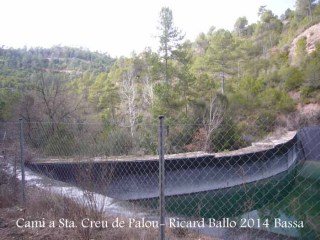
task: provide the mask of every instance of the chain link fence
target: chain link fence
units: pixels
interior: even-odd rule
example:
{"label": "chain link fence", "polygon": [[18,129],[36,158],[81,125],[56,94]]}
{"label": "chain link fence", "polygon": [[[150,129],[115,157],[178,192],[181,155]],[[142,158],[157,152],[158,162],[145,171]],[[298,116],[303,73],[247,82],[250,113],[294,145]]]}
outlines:
{"label": "chain link fence", "polygon": [[[170,229],[182,238],[187,238],[187,232],[192,231],[219,239],[310,239],[320,239],[320,127],[309,127],[294,131],[276,130],[272,123],[259,119],[249,124],[236,125],[227,119],[217,125],[200,122],[189,124],[162,120],[163,125],[157,122],[143,125],[127,126],[114,125],[23,122],[23,135],[20,139],[20,123],[4,123],[0,125],[1,148],[3,160],[9,162],[13,173],[18,175],[21,158],[26,168],[26,182],[32,182],[33,176],[46,176],[47,185],[42,186],[73,197],[87,206],[115,215],[121,215],[130,219],[130,227],[147,224],[160,230],[159,236],[164,239],[166,230]],[[80,193],[66,191],[71,186],[76,186]],[[24,142],[21,150],[20,140]]]}

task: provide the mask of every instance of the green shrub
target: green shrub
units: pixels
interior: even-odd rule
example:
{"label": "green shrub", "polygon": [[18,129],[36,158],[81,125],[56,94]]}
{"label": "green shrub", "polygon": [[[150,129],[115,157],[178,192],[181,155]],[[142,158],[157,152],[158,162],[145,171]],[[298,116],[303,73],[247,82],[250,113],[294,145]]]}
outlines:
{"label": "green shrub", "polygon": [[118,128],[113,128],[104,133],[104,138],[100,140],[103,142],[102,146],[104,149],[104,151],[107,156],[120,155],[127,155],[132,152],[133,148],[133,139],[129,128],[121,127],[116,127]]}
{"label": "green shrub", "polygon": [[74,137],[74,136],[71,131],[68,130],[65,126],[61,125],[58,125],[53,131],[53,135],[49,136],[47,143],[45,147],[45,152],[47,155],[54,156],[70,156],[74,154],[77,149],[76,143]]}
{"label": "green shrub", "polygon": [[158,134],[156,128],[155,131],[151,125],[151,129],[145,128],[147,129],[141,129],[141,133],[139,137],[138,138],[139,144],[139,148],[144,150],[145,152],[145,154],[155,154],[157,153],[158,143]]}
{"label": "green shrub", "polygon": [[257,119],[255,124],[257,128],[257,132],[265,133],[270,132],[273,130],[276,118],[276,114],[274,112],[268,111],[264,111],[260,113]]}
{"label": "green shrub", "polygon": [[195,133],[198,129],[196,125],[190,124],[177,124],[175,125],[171,125],[169,130],[168,141],[167,139],[168,145],[168,153],[176,153],[183,152],[186,145],[191,143],[194,135]]}
{"label": "green shrub", "polygon": [[281,69],[279,73],[281,78],[284,82],[284,86],[286,90],[290,91],[295,90],[302,86],[303,82],[303,74],[299,69],[289,66],[291,67],[286,67]]}
{"label": "green shrub", "polygon": [[243,139],[242,141],[241,133],[241,129],[229,118],[224,118],[223,122],[219,128],[215,131],[213,133],[211,136],[211,148],[216,152],[218,152],[228,150],[233,150],[238,149],[245,145]]}
{"label": "green shrub", "polygon": [[279,100],[278,104],[276,105],[278,110],[285,113],[289,113],[295,111],[295,105],[293,100],[287,93],[283,92],[282,93],[281,98]]}
{"label": "green shrub", "polygon": [[319,89],[320,87],[320,61],[319,63],[320,57],[315,57],[309,61],[306,65],[305,70],[305,76],[306,86],[310,87],[311,88]]}
{"label": "green shrub", "polygon": [[262,105],[265,109],[269,109],[275,111],[285,112],[286,113],[291,112],[295,110],[295,105],[293,100],[286,92],[279,90],[271,88],[267,88],[260,96]]}

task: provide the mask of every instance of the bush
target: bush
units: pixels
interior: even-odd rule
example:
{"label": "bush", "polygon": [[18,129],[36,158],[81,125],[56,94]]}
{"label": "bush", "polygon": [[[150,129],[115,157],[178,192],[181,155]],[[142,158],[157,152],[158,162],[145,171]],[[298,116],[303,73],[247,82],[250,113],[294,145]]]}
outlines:
{"label": "bush", "polygon": [[145,152],[143,153],[148,154],[156,154],[157,152],[158,144],[157,146],[158,141],[157,136],[158,138],[158,133],[155,131],[151,131],[154,129],[143,129],[142,132],[138,138],[139,144],[139,148],[144,150]]}
{"label": "bush", "polygon": [[191,143],[193,138],[194,133],[198,130],[196,125],[186,124],[188,125],[181,124],[177,124],[175,125],[171,125],[170,128],[168,138],[168,153],[176,153],[183,152],[185,148],[185,146]]}
{"label": "bush", "polygon": [[107,156],[122,155],[127,155],[132,152],[133,148],[133,139],[130,132],[130,129],[123,127],[117,127],[119,128],[114,128],[106,130],[103,134],[102,139],[100,140],[103,144],[102,145],[104,149],[104,151]]}
{"label": "bush", "polygon": [[300,65],[301,64],[304,62],[307,55],[306,48],[307,42],[306,37],[302,37],[297,41],[296,45],[295,54],[294,62]]}
{"label": "bush", "polygon": [[310,87],[311,88],[319,89],[320,87],[320,65],[319,61],[320,57],[315,57],[308,62],[305,69],[306,86]]}
{"label": "bush", "polygon": [[74,154],[77,148],[74,136],[64,125],[59,125],[54,129],[53,134],[52,136],[49,136],[45,149],[46,154],[52,156],[70,156]]}
{"label": "bush", "polygon": [[215,131],[213,133],[211,137],[211,139],[212,149],[216,152],[228,150],[233,150],[238,149],[244,146],[244,141],[242,140],[240,128],[229,118],[225,118],[222,123],[220,127]]}
{"label": "bush", "polygon": [[313,89],[309,87],[302,87],[301,92],[302,99],[304,100],[304,103],[309,103],[311,96],[312,98]]}
{"label": "bush", "polygon": [[295,109],[294,101],[293,100],[286,92],[279,90],[271,88],[267,88],[260,96],[262,105],[265,109],[269,109],[274,111],[278,111],[288,113],[294,111]]}
{"label": "bush", "polygon": [[280,70],[280,74],[281,78],[284,82],[285,89],[289,90],[290,91],[295,90],[302,86],[303,80],[303,74],[299,69],[289,66],[291,67],[287,67]]}
{"label": "bush", "polygon": [[255,124],[257,128],[258,132],[263,132],[265,133],[270,132],[273,130],[276,118],[276,114],[270,111],[264,111],[260,113],[257,119]]}

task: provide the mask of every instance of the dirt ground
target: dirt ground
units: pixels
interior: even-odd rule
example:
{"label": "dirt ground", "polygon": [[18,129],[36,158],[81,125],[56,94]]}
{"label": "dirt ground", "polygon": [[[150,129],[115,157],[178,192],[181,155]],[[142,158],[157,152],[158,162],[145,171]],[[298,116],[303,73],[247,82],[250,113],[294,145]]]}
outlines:
{"label": "dirt ground", "polygon": [[[140,240],[138,239],[150,240],[159,239],[159,230],[154,228],[144,228],[140,229],[132,228],[103,228],[103,226],[91,228],[75,228],[71,227],[64,221],[63,226],[58,226],[61,219],[71,219],[78,222],[85,217],[92,219],[99,219],[108,220],[115,217],[108,216],[93,207],[85,208],[79,204],[65,197],[34,187],[28,187],[26,192],[27,200],[26,206],[23,206],[21,199],[21,183],[14,177],[8,175],[0,166],[0,240],[7,240],[13,239],[18,240],[30,239],[51,240],[61,239],[76,240],[80,239],[95,240],[105,239],[109,240]],[[166,231],[166,239],[185,239],[212,240],[217,238],[203,236],[193,232],[183,229],[176,229]],[[54,227],[49,227],[50,221],[57,223]],[[38,225],[35,227],[29,227],[30,224]],[[17,224],[24,226],[19,228]]]}

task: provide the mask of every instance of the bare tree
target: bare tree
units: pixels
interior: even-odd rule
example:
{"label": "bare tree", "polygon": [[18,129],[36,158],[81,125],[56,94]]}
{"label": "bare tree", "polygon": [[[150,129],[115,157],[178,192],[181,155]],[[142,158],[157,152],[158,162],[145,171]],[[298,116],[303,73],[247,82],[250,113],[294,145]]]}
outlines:
{"label": "bare tree", "polygon": [[149,75],[146,75],[143,79],[143,95],[143,100],[147,105],[152,107],[153,105],[154,97],[154,93],[152,81]]}
{"label": "bare tree", "polygon": [[78,121],[81,115],[76,113],[81,107],[81,96],[77,96],[69,86],[66,78],[67,77],[59,73],[45,72],[42,71],[33,75],[30,80],[31,84],[28,86],[28,90],[25,92],[20,105],[19,114],[27,123],[26,134],[29,141],[36,146],[43,143],[41,139],[39,139],[36,129],[32,129],[30,122],[41,122],[45,121],[50,122],[48,131],[46,133],[47,137],[52,136],[56,131],[57,127],[57,123],[65,122]]}
{"label": "bare tree", "polygon": [[204,150],[208,151],[210,148],[210,141],[211,137],[215,130],[219,127],[223,120],[224,112],[226,108],[226,105],[223,96],[217,95],[213,95],[210,100],[209,105],[206,110],[205,110],[203,115],[202,120],[203,125],[206,132],[206,138],[205,143]]}
{"label": "bare tree", "polygon": [[122,74],[121,83],[121,92],[122,98],[126,100],[124,101],[126,105],[125,107],[126,109],[129,122],[130,130],[132,138],[134,135],[134,127],[138,114],[137,115],[136,100],[136,90],[135,81],[137,77],[134,68],[129,68]]}
{"label": "bare tree", "polygon": [[32,85],[32,92],[35,97],[43,106],[42,110],[43,118],[47,118],[51,122],[59,122],[64,121],[69,118],[79,109],[81,101],[81,97],[74,95],[65,80],[65,76],[58,74],[49,74],[41,72],[41,73],[36,75]]}

